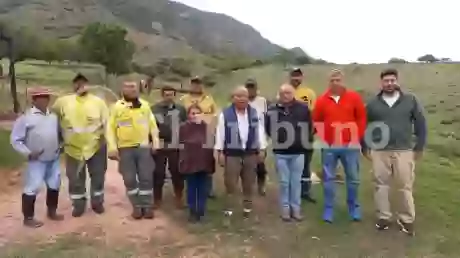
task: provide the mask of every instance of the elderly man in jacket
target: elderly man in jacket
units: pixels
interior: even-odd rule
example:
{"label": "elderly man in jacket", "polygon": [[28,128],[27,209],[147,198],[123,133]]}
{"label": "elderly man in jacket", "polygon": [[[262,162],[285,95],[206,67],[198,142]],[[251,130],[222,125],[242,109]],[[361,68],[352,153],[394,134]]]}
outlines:
{"label": "elderly man in jacket", "polygon": [[60,150],[60,142],[58,120],[57,116],[49,111],[48,107],[50,100],[50,91],[45,88],[38,87],[31,90],[30,94],[33,106],[17,119],[13,127],[11,135],[11,143],[14,149],[25,156],[29,160],[25,174],[25,183],[22,196],[22,210],[24,217],[24,225],[28,227],[37,228],[43,226],[42,222],[35,219],[35,205],[36,197],[44,181],[47,187],[46,205],[48,206],[47,215],[49,219],[57,221],[63,220],[63,216],[57,213],[58,200],[61,181],[60,174],[60,162],[59,158]]}
{"label": "elderly man in jacket", "polygon": [[253,189],[256,177],[256,168],[258,163],[262,162],[265,156],[266,142],[266,137],[263,123],[259,116],[258,111],[249,105],[249,96],[248,91],[244,86],[240,86],[233,91],[232,100],[234,102],[220,113],[216,130],[216,139],[215,148],[218,153],[218,163],[225,168],[224,175],[224,182],[226,189],[226,199],[225,216],[231,216],[236,206],[236,191],[239,178],[241,178],[243,193],[243,215],[246,219],[252,212],[252,205]]}
{"label": "elderly man in jacket", "polygon": [[[119,161],[119,171],[123,178],[129,200],[133,207],[132,217],[137,220],[142,218],[153,219],[154,215],[153,210],[153,193],[152,189],[153,179],[152,168],[155,164],[151,154],[157,150],[159,143],[157,125],[154,117],[150,109],[148,102],[139,98],[139,89],[135,82],[125,82],[122,91],[123,99],[116,102],[112,109],[107,127],[108,155],[110,159]],[[149,138],[153,138],[151,144]]]}
{"label": "elderly man in jacket", "polygon": [[312,120],[308,106],[294,98],[295,90],[290,84],[281,85],[279,92],[279,101],[269,107],[265,120],[265,132],[272,138],[276,169],[279,176],[281,211],[281,217],[283,221],[290,221],[292,217],[295,221],[300,221],[304,218],[301,214],[301,182],[305,159],[304,153],[311,148],[311,143],[313,140],[313,131]]}
{"label": "elderly man in jacket", "polygon": [[105,137],[105,127],[108,116],[108,108],[104,100],[88,92],[88,79],[80,73],[73,80],[73,87],[74,93],[58,98],[54,104],[52,109],[58,115],[64,141],[64,148],[66,164],[66,172],[69,183],[69,193],[73,206],[72,217],[79,217],[83,215],[86,209],[86,167],[90,175],[91,183],[90,195],[91,197],[91,206],[94,212],[98,214],[104,213],[104,189],[105,175],[107,168],[107,151]]}

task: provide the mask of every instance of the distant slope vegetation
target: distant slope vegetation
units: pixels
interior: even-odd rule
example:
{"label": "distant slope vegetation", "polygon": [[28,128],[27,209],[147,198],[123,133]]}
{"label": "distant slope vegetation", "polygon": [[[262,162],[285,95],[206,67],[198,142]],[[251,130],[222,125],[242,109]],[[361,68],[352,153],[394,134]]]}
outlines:
{"label": "distant slope vegetation", "polygon": [[226,15],[206,12],[195,9],[180,3],[167,0],[30,0],[0,0],[0,19],[6,20],[17,26],[26,26],[44,34],[64,38],[72,37],[79,33],[84,26],[92,22],[118,23],[128,28],[131,37],[138,47],[138,56],[145,58],[146,54],[153,58],[173,56],[222,55],[242,55],[254,58],[265,58],[275,55],[283,48],[262,37],[260,33],[250,26],[242,23]]}

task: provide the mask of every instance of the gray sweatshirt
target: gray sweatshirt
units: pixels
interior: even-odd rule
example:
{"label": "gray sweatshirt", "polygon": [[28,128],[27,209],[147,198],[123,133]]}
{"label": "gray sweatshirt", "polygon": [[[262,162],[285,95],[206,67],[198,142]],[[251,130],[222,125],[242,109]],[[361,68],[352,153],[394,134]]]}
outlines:
{"label": "gray sweatshirt", "polygon": [[[409,93],[400,92],[400,98],[390,107],[384,100],[381,93],[369,101],[367,105],[367,114],[368,126],[366,135],[370,135],[373,143],[379,143],[385,136],[381,129],[371,129],[376,125],[387,125],[389,136],[389,142],[384,146],[372,146],[370,139],[366,139],[365,148],[384,150],[409,150],[422,151],[425,147],[427,136],[427,126],[423,108],[418,99],[413,94]],[[417,136],[414,143],[413,135]]]}
{"label": "gray sweatshirt", "polygon": [[16,120],[11,133],[11,144],[15,150],[27,157],[33,152],[37,152],[44,151],[39,157],[38,160],[45,161],[50,161],[59,157],[60,150],[59,129],[58,119],[56,115],[47,111],[46,114],[34,107],[32,107]]}

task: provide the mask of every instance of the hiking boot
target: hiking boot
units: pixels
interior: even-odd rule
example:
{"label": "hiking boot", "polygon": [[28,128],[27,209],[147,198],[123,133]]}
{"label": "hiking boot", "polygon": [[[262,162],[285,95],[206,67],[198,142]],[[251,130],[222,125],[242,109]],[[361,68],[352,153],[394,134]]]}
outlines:
{"label": "hiking boot", "polygon": [[24,218],[23,222],[24,226],[31,228],[38,228],[43,226],[44,224],[44,223],[33,218]]}
{"label": "hiking boot", "polygon": [[64,220],[64,216],[60,214],[58,214],[56,209],[52,208],[50,208],[49,210],[48,208],[47,216],[50,220],[57,221],[62,221]]}
{"label": "hiking boot", "polygon": [[134,207],[131,215],[133,219],[138,220],[142,219],[143,215],[143,212],[141,208],[135,207]]}
{"label": "hiking boot", "polygon": [[146,219],[153,219],[154,217],[154,213],[153,208],[144,208],[143,211],[143,217]]}
{"label": "hiking boot", "polygon": [[103,214],[105,211],[105,209],[102,203],[95,203],[91,205],[92,210],[97,214]]}
{"label": "hiking boot", "polygon": [[402,232],[410,236],[415,236],[415,233],[413,223],[405,223],[398,219],[397,222],[400,227],[401,232]]}
{"label": "hiking boot", "polygon": [[79,201],[74,201],[73,205],[72,216],[75,217],[82,217],[86,210],[86,201],[82,200],[77,200]]}
{"label": "hiking boot", "polygon": [[301,198],[305,201],[309,202],[310,203],[315,204],[317,203],[316,199],[315,199],[308,193],[304,193],[306,194],[302,194]]}
{"label": "hiking boot", "polygon": [[375,225],[377,230],[381,231],[389,229],[390,225],[390,221],[383,219],[379,219],[377,223]]}
{"label": "hiking boot", "polygon": [[283,221],[285,222],[289,222],[291,221],[290,210],[289,208],[283,208],[281,212],[281,216],[280,216]]}
{"label": "hiking boot", "polygon": [[299,222],[303,221],[303,217],[300,212],[300,210],[293,210],[291,218],[292,217],[295,221]]}

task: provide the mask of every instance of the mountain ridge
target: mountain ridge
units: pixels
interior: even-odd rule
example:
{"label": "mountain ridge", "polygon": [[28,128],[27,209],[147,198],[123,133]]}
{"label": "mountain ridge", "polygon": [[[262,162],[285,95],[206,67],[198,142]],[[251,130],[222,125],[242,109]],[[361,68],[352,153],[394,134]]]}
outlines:
{"label": "mountain ridge", "polygon": [[92,22],[117,23],[127,28],[131,39],[136,43],[137,49],[136,57],[142,60],[153,59],[170,56],[177,56],[194,57],[202,55],[214,56],[237,55],[245,56],[256,59],[264,59],[275,55],[285,49],[263,37],[260,32],[251,26],[243,23],[228,15],[204,11],[194,8],[178,2],[166,0],[97,0],[0,0],[0,19],[10,21],[17,26],[26,26],[46,36],[66,38],[79,34],[84,26]]}

